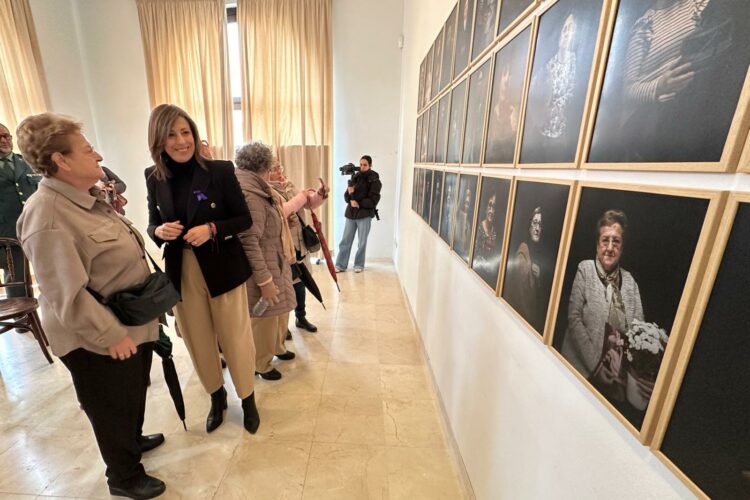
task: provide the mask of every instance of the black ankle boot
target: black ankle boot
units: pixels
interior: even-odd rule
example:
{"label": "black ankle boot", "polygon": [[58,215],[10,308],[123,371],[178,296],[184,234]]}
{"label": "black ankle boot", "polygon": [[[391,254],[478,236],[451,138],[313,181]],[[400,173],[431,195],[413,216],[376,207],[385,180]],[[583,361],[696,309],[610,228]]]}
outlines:
{"label": "black ankle boot", "polygon": [[308,321],[305,316],[298,316],[295,323],[297,328],[301,328],[309,332],[314,333],[318,330],[316,326]]}
{"label": "black ankle boot", "polygon": [[259,414],[255,402],[255,395],[253,391],[251,395],[243,399],[241,403],[244,415],[243,417],[243,421],[245,429],[252,434],[255,434],[259,427],[260,423]]}
{"label": "black ankle boot", "polygon": [[223,423],[223,411],[227,409],[227,393],[223,386],[218,390],[211,394],[211,408],[206,420],[206,429],[208,433],[212,432]]}

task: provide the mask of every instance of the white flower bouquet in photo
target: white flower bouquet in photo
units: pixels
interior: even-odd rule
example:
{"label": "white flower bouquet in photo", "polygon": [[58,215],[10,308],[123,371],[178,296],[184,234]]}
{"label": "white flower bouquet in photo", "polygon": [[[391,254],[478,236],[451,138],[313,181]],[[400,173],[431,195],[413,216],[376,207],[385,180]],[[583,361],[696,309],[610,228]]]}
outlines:
{"label": "white flower bouquet in photo", "polygon": [[643,396],[643,390],[638,388],[637,378],[641,381],[641,385],[646,384],[651,385],[655,382],[665,349],[669,339],[664,329],[660,328],[656,323],[649,323],[635,319],[626,333],[627,348],[625,352],[629,365],[627,385],[627,399],[634,406],[640,410],[645,410],[651,395],[647,398]]}

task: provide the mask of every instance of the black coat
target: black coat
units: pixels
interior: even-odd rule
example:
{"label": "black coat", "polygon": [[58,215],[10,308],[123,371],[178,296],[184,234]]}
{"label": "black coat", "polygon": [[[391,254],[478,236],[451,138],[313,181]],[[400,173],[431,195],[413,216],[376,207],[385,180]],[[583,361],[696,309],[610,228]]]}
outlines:
{"label": "black coat", "polygon": [[[196,166],[188,200],[187,221],[182,221],[186,232],[191,228],[210,222],[215,224],[217,233],[215,242],[209,241],[193,249],[210,293],[214,298],[245,283],[252,273],[237,234],[251,227],[252,221],[231,162],[206,160],[207,170]],[[168,181],[159,181],[152,173],[156,167],[152,166],[145,171],[147,185],[149,218],[148,234],[158,246],[164,245],[164,256],[166,264],[166,272],[177,289],[181,290],[182,253],[184,248],[184,240],[181,236],[171,242],[166,242],[155,235],[155,229],[163,223],[177,220],[171,188]],[[199,201],[195,191],[200,191],[207,199]]]}
{"label": "black coat", "polygon": [[[354,175],[351,181],[354,188],[354,192],[350,194],[347,190],[344,194],[347,205],[345,213],[345,217],[351,219],[356,219],[371,218],[375,216],[376,206],[380,200],[382,184],[377,173],[371,169],[366,172],[360,172]],[[358,202],[360,208],[352,207],[350,203],[353,199]]]}
{"label": "black coat", "polygon": [[[16,224],[21,214],[23,207],[28,199],[37,189],[41,176],[36,175],[19,154],[11,154],[14,170],[13,174],[9,171],[0,173],[0,237],[7,237],[16,238]],[[0,168],[8,168],[2,166]]]}

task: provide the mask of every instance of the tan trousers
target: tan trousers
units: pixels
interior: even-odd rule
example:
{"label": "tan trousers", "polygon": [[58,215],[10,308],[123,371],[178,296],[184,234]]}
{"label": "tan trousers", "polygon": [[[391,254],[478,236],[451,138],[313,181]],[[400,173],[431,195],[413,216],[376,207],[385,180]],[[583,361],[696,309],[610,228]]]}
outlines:
{"label": "tan trousers", "polygon": [[203,387],[210,394],[218,390],[224,383],[218,348],[220,343],[233,382],[239,398],[244,399],[254,392],[255,362],[255,349],[247,304],[247,292],[244,284],[215,298],[211,297],[193,250],[185,249],[183,253],[181,280],[181,289],[182,301],[177,304],[175,312],[177,324]]}
{"label": "tan trousers", "polygon": [[279,315],[267,317],[251,318],[253,337],[255,343],[256,357],[255,362],[257,371],[264,373],[268,372],[273,368],[271,362],[275,354],[282,354],[286,352],[285,341],[290,312]]}

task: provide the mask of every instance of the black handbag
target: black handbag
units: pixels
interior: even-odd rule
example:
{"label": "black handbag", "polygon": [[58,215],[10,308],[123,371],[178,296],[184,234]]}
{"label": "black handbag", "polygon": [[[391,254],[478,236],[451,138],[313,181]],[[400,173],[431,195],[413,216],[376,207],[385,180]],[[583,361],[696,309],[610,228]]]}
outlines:
{"label": "black handbag", "polygon": [[319,238],[317,234],[314,229],[303,221],[302,217],[298,213],[298,218],[300,223],[302,227],[302,238],[306,248],[310,252],[318,252],[321,248],[321,243]]}
{"label": "black handbag", "polygon": [[163,272],[150,255],[146,252],[155,269],[142,283],[127,288],[114,293],[106,298],[89,287],[86,288],[98,301],[109,308],[124,326],[141,326],[159,317],[170,310],[181,298],[168,276]]}

